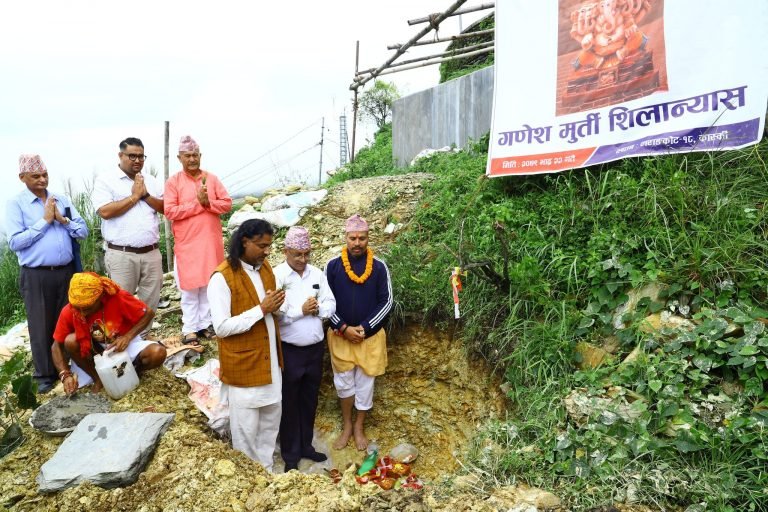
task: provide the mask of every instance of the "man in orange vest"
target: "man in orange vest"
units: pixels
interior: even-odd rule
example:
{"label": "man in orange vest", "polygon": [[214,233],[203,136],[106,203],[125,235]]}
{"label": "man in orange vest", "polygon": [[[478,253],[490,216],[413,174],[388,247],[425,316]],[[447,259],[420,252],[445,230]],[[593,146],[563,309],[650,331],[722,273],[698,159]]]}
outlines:
{"label": "man in orange vest", "polygon": [[273,314],[285,301],[285,291],[276,289],[274,273],[266,258],[270,253],[274,230],[268,222],[255,219],[244,222],[232,237],[227,259],[217,267],[209,282],[207,290],[214,330],[218,338],[221,386],[220,403],[229,405],[231,435],[233,447],[263,465],[268,471],[272,470],[273,456],[281,418],[282,369],[283,363],[278,327]]}

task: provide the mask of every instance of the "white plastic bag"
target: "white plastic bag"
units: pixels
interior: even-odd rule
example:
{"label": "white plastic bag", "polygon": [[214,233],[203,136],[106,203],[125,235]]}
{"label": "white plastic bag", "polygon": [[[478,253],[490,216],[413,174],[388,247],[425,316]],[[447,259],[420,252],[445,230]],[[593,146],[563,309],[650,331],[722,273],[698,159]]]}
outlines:
{"label": "white plastic bag", "polygon": [[219,378],[219,359],[210,359],[202,366],[177,375],[175,376],[186,379],[191,389],[188,395],[193,402],[208,418],[208,426],[223,438],[228,438],[230,435],[228,406],[220,402],[221,382]]}

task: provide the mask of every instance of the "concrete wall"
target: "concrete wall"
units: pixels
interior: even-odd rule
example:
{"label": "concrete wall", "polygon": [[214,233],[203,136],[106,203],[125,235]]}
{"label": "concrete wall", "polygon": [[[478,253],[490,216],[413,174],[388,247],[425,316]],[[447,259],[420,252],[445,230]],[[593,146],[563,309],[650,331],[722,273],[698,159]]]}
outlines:
{"label": "concrete wall", "polygon": [[392,124],[393,128],[393,155],[398,166],[406,166],[422,150],[428,148],[439,148],[455,144],[458,147],[464,147],[469,139],[477,139],[489,131],[491,124],[494,77],[494,67],[490,66],[475,72],[439,85],[427,90],[407,96],[396,101],[393,106]]}

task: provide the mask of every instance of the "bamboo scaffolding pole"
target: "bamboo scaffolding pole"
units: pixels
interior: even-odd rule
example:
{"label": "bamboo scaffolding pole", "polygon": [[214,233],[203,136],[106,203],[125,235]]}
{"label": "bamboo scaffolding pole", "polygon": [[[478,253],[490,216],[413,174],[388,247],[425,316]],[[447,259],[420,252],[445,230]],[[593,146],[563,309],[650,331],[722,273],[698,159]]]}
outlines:
{"label": "bamboo scaffolding pole", "polygon": [[[354,90],[353,99],[353,116],[352,139],[350,158],[350,163],[353,163],[355,159],[356,125],[357,125],[358,107],[359,106],[358,99],[358,88],[356,87],[352,89]],[[356,43],[356,52],[355,69],[355,73],[357,76],[359,65],[359,39]]]}
{"label": "bamboo scaffolding pole", "polygon": [[421,63],[393,69],[393,66],[379,73],[376,76],[386,75],[398,72],[441,63],[463,58],[489,53],[493,51],[493,47],[483,49],[465,54],[444,58],[434,61]]}
{"label": "bamboo scaffolding pole", "polygon": [[[495,7],[495,2],[482,4],[474,7],[468,7],[464,9],[455,10],[450,13],[446,14],[440,21],[445,18],[458,15],[487,9]],[[432,24],[432,21],[437,14],[433,14],[428,16],[407,21],[410,26],[423,23],[428,23]],[[434,24],[440,24],[438,22]]]}
{"label": "bamboo scaffolding pole", "polygon": [[387,68],[411,46],[434,28],[437,28],[444,19],[453,13],[467,1],[465,0],[456,0],[444,13],[437,14],[430,18],[431,22],[427,27],[423,29],[415,36],[398,49],[393,56],[368,76],[359,81],[355,80],[349,88],[356,91],[367,82],[380,74],[380,72]]}
{"label": "bamboo scaffolding pole", "polygon": [[[491,47],[495,44],[493,40],[488,42],[482,43],[475,45],[457,49],[442,52],[438,54],[429,55],[403,61],[390,65],[388,69],[390,69],[413,63],[436,58],[451,56],[458,56],[465,53],[469,53],[475,50],[485,48]],[[373,72],[376,68],[370,68],[370,69],[359,71],[357,75],[359,76],[364,74]]]}
{"label": "bamboo scaffolding pole", "polygon": [[[494,33],[494,29],[484,30],[462,34],[458,34],[453,36],[442,38],[438,38],[431,41],[418,41],[410,46],[417,46],[441,43],[446,42],[453,42],[457,40],[475,37]],[[387,50],[395,50],[403,46],[399,43],[388,45]]]}
{"label": "bamboo scaffolding pole", "polygon": [[[170,222],[167,217],[163,216],[163,225],[165,237],[166,253],[166,266],[169,271],[173,271],[173,264],[174,260],[173,256],[172,235]],[[164,128],[164,182],[168,182],[169,174],[169,121],[165,121]]]}

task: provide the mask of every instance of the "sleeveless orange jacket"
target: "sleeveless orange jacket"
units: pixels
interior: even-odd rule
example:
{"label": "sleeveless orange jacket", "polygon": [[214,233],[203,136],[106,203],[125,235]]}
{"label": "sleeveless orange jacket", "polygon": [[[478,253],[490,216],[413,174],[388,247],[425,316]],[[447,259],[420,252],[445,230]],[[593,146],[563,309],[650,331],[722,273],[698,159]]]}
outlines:
{"label": "sleeveless orange jacket", "polygon": [[[220,379],[223,383],[241,387],[250,387],[271,384],[271,357],[269,339],[266,323],[267,319],[265,318],[255,323],[249,331],[219,339]],[[236,316],[260,304],[260,301],[252,281],[243,269],[234,270],[226,260],[215,269],[224,277],[231,293],[231,316]],[[272,268],[265,260],[259,270],[265,291],[276,289],[275,279]],[[279,365],[283,367],[282,351],[277,323],[273,317]]]}

